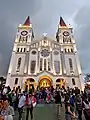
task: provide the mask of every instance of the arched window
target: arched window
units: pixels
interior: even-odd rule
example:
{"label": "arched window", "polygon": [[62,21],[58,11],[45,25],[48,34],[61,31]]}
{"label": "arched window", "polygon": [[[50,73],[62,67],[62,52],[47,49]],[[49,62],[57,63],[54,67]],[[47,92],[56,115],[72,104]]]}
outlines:
{"label": "arched window", "polygon": [[51,70],[50,65],[50,59],[48,59],[48,71],[50,71]]}
{"label": "arched window", "polygon": [[26,52],[26,48],[24,48],[24,52]]}
{"label": "arched window", "polygon": [[73,70],[73,67],[72,60],[73,59],[69,58],[69,62],[70,70]]}
{"label": "arched window", "polygon": [[66,54],[67,51],[66,48],[64,49]]}
{"label": "arched window", "polygon": [[19,52],[19,48],[18,47],[17,52]]}
{"label": "arched window", "polygon": [[56,74],[59,74],[60,72],[60,61],[54,61],[54,66]]}
{"label": "arched window", "polygon": [[76,79],[72,78],[72,84],[75,85],[76,85],[75,80]]}
{"label": "arched window", "polygon": [[62,80],[58,79],[57,78],[56,82],[60,82]]}
{"label": "arched window", "polygon": [[33,60],[31,62],[31,73],[34,73],[35,71],[36,62],[37,61]]}
{"label": "arched window", "polygon": [[19,58],[18,61],[17,69],[19,69],[21,64],[21,58]]}
{"label": "arched window", "polygon": [[18,83],[18,78],[15,78],[15,85],[19,84]]}
{"label": "arched window", "polygon": [[21,53],[22,51],[22,47],[20,51]]}
{"label": "arched window", "polygon": [[42,71],[42,60],[44,59],[40,58],[40,71]]}
{"label": "arched window", "polygon": [[46,70],[46,59],[44,59],[44,70]]}
{"label": "arched window", "polygon": [[70,49],[68,49],[68,53],[70,53]]}
{"label": "arched window", "polygon": [[72,54],[73,53],[73,49],[71,49]]}
{"label": "arched window", "polygon": [[36,81],[32,78],[28,78],[27,81],[28,83],[28,81],[30,82],[34,82]]}

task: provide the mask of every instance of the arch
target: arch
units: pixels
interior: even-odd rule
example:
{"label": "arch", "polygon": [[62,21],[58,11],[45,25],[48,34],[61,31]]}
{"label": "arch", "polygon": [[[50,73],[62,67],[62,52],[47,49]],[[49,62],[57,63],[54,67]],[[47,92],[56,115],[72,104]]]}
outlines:
{"label": "arch", "polygon": [[60,78],[56,79],[56,87],[61,87],[59,88],[65,87],[65,80],[63,78]]}
{"label": "arch", "polygon": [[67,50],[67,49],[65,48],[64,50],[66,54]]}
{"label": "arch", "polygon": [[32,89],[34,91],[35,84],[35,80],[32,78],[28,78],[25,80],[24,87],[25,91]]}
{"label": "arch", "polygon": [[73,49],[71,47],[71,51],[73,54]]}
{"label": "arch", "polygon": [[[30,52],[31,55],[36,55],[37,53],[37,50],[36,49],[32,49]],[[34,54],[31,52],[35,51],[36,53]]]}
{"label": "arch", "polygon": [[42,76],[40,77],[38,82],[39,82],[43,79],[45,78],[46,79],[50,79],[48,80],[52,81],[52,78],[48,76]]}
{"label": "arch", "polygon": [[26,81],[34,82],[36,81],[32,78],[28,78]]}
{"label": "arch", "polygon": [[68,53],[70,53],[70,49],[68,49]]}
{"label": "arch", "polygon": [[52,86],[52,79],[48,76],[44,76],[40,77],[40,78],[38,82],[38,84],[40,88],[44,87],[48,87]]}

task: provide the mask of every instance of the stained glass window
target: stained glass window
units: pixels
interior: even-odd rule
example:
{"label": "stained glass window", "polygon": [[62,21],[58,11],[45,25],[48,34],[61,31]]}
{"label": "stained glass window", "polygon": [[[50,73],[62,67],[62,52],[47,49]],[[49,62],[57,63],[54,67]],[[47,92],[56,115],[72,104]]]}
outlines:
{"label": "stained glass window", "polygon": [[46,59],[44,59],[44,70],[46,70]]}
{"label": "stained glass window", "polygon": [[48,59],[48,71],[50,71],[51,70],[50,65],[50,59]]}
{"label": "stained glass window", "polygon": [[60,73],[60,61],[54,61],[55,72],[58,74]]}
{"label": "stained glass window", "polygon": [[45,49],[41,51],[41,55],[44,57],[45,57],[49,56],[50,52],[46,49]]}
{"label": "stained glass window", "polygon": [[44,59],[40,58],[40,71],[42,71],[42,60]]}
{"label": "stained glass window", "polygon": [[34,51],[33,49],[32,54],[35,55],[36,53],[35,49]]}
{"label": "stained glass window", "polygon": [[33,60],[31,62],[31,73],[34,73],[35,71],[36,62],[37,61]]}

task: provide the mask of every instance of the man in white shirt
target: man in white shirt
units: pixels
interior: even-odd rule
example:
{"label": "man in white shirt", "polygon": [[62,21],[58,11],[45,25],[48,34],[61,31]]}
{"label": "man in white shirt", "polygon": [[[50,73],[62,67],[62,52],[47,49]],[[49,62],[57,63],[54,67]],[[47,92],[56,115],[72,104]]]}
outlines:
{"label": "man in white shirt", "polygon": [[21,94],[21,96],[19,100],[18,108],[19,116],[19,120],[23,120],[22,119],[23,108],[25,104],[26,98],[24,94]]}

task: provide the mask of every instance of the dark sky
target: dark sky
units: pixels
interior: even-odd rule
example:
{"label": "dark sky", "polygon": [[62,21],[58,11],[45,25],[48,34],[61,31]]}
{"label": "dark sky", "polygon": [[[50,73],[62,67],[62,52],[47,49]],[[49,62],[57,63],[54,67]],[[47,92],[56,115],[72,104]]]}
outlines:
{"label": "dark sky", "polygon": [[89,48],[90,38],[90,0],[0,0],[0,44],[0,75],[6,75],[10,59],[13,45],[13,41],[14,42],[17,29],[18,25],[24,23],[25,20],[28,15],[30,16],[32,24],[33,24],[33,28],[36,37],[40,37],[44,32],[48,33],[48,36],[54,37],[56,32],[60,16],[61,16],[65,19],[66,23],[70,23],[74,28],[75,33],[75,37],[77,45],[78,50],[83,72],[86,73],[90,73],[90,57],[89,53],[90,47]]}

